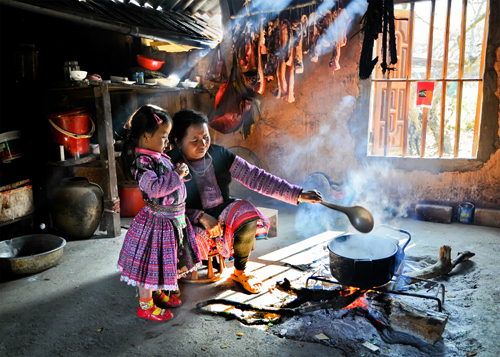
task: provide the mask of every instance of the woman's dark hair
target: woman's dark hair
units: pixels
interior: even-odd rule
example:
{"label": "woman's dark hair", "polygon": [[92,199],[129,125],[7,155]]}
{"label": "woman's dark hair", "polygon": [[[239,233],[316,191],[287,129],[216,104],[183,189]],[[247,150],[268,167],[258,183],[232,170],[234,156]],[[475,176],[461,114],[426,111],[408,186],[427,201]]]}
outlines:
{"label": "woman's dark hair", "polygon": [[172,125],[173,123],[172,119],[166,110],[154,105],[148,104],[142,106],[135,111],[127,121],[124,126],[126,133],[126,139],[122,151],[121,160],[123,172],[127,179],[133,179],[131,170],[132,164],[135,158],[135,149],[139,142],[140,137],[145,133],[149,133],[153,136],[159,127],[155,114],[156,114],[163,123],[168,122]]}
{"label": "woman's dark hair", "polygon": [[173,127],[170,134],[169,140],[173,143],[180,143],[186,135],[188,129],[191,125],[208,124],[208,120],[206,116],[202,113],[194,110],[188,109],[183,109],[174,115],[173,120]]}

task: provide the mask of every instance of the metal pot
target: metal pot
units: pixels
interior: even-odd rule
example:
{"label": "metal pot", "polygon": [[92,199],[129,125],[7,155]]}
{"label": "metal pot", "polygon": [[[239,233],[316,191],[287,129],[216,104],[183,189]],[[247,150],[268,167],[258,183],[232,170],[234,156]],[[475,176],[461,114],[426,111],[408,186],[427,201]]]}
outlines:
{"label": "metal pot", "polygon": [[408,238],[403,247],[399,247],[397,240],[392,238],[378,236],[374,234],[359,234],[349,233],[338,236],[328,243],[330,262],[330,268],[332,276],[343,285],[361,288],[369,288],[383,285],[391,280],[399,264],[404,258],[404,250],[410,241],[411,237],[410,233],[401,229],[385,226],[408,235]]}
{"label": "metal pot", "polygon": [[62,256],[64,247],[67,243],[63,238],[49,234],[35,234],[15,238],[0,242],[0,266],[2,270],[18,274],[31,274],[40,272],[56,265]]}

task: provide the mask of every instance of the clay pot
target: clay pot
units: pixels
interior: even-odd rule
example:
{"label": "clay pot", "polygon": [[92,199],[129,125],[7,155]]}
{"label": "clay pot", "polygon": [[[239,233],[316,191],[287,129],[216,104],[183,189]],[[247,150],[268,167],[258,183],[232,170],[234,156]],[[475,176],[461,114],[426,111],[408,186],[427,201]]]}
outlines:
{"label": "clay pot", "polygon": [[50,211],[54,227],[58,229],[60,235],[69,240],[87,239],[93,236],[101,220],[104,208],[104,195],[102,190],[97,184],[89,182],[88,178],[82,177],[75,177],[63,179],[60,185],[51,196],[50,201]]}

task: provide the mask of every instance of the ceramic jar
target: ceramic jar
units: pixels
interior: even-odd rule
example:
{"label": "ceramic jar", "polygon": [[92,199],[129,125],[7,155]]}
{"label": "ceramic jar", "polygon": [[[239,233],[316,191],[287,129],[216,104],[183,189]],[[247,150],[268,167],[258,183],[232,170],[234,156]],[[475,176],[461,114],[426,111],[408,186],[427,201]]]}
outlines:
{"label": "ceramic jar", "polygon": [[82,177],[75,177],[63,179],[59,187],[53,193],[50,198],[50,212],[54,226],[60,233],[60,235],[69,240],[87,239],[93,236],[101,220],[104,208],[104,195],[102,190],[97,184],[89,182],[88,178]]}

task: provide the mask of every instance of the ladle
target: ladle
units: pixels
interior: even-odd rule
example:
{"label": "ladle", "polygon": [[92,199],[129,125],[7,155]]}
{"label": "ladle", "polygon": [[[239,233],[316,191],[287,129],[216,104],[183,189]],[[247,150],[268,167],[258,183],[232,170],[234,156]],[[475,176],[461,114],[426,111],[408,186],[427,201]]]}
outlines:
{"label": "ladle", "polygon": [[324,206],[334,210],[339,211],[347,215],[353,227],[360,232],[364,233],[368,233],[373,229],[374,225],[374,221],[373,217],[370,212],[361,206],[347,207],[336,205],[326,201],[322,201],[321,204]]}

